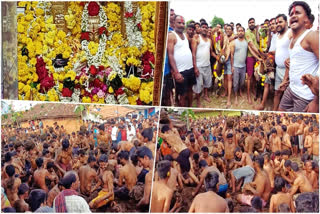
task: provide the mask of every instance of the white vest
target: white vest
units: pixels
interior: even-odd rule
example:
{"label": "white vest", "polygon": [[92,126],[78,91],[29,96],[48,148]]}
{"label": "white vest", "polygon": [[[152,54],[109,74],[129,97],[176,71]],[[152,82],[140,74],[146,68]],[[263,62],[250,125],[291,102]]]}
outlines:
{"label": "white vest", "polygon": [[189,47],[189,42],[185,34],[184,35],[184,40],[181,39],[179,35],[178,35],[173,31],[172,31],[175,35],[177,39],[177,41],[174,47],[174,57],[178,71],[180,72],[191,69],[193,66],[192,59],[192,55],[191,51]]}
{"label": "white vest", "polygon": [[319,67],[319,61],[313,52],[310,52],[303,49],[300,44],[304,38],[311,30],[306,30],[297,40],[293,48],[291,50],[289,46],[290,62],[290,70],[289,72],[290,84],[289,86],[294,93],[300,97],[311,101],[314,97],[310,89],[307,85],[303,85],[301,79],[302,75],[306,74],[310,74],[316,77]]}
{"label": "white vest", "polygon": [[201,35],[199,35],[200,41],[197,47],[196,57],[196,61],[197,67],[205,67],[210,65],[210,50],[211,42],[209,38],[208,39],[206,43],[202,38]]}

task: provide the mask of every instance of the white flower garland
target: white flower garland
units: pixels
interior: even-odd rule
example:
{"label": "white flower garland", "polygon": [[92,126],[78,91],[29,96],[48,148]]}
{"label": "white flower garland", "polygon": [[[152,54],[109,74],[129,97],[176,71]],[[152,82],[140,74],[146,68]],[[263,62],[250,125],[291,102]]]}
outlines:
{"label": "white flower garland", "polygon": [[[89,48],[88,47],[89,42],[86,40],[81,41],[82,48],[85,52],[88,63],[88,67],[89,66],[93,65],[97,67],[101,65],[101,61],[102,57],[104,54],[106,45],[107,37],[104,33],[100,37],[98,50],[96,54],[96,55],[93,56],[90,52]],[[88,32],[88,16],[89,18],[88,9],[88,4],[90,3],[87,3],[84,8],[83,10],[82,17],[81,28],[82,32]],[[100,6],[99,13],[100,22],[98,26],[101,27],[106,27],[107,21],[107,16],[103,8],[100,4],[99,2],[96,3]]]}
{"label": "white flower garland", "polygon": [[[143,40],[141,31],[138,29],[137,24],[141,23],[142,18],[140,10],[140,9],[138,6],[136,14],[132,17],[126,18],[125,16],[124,20],[126,27],[126,32],[128,40],[128,45],[131,47],[135,46],[139,48],[140,49],[143,44]],[[126,1],[124,4],[124,9],[125,7],[124,13],[132,13],[133,11],[132,6],[132,2],[130,1]],[[134,19],[135,17],[135,21]]]}

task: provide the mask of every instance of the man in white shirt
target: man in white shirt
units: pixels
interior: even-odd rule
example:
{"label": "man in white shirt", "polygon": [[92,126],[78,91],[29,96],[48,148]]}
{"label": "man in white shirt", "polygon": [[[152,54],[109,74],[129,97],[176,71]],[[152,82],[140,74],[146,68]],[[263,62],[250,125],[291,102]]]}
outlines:
{"label": "man in white shirt", "polygon": [[128,125],[127,130],[127,140],[130,141],[136,136],[136,133],[134,128],[132,127],[130,126],[132,125]]}
{"label": "man in white shirt", "polygon": [[112,148],[116,148],[117,144],[117,139],[118,129],[117,124],[113,123],[112,126],[111,136],[112,142]]}

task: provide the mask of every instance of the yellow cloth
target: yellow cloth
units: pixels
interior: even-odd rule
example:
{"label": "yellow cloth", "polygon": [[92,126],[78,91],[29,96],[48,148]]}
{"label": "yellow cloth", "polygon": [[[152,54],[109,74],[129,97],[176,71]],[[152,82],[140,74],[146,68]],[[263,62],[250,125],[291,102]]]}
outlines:
{"label": "yellow cloth", "polygon": [[[96,208],[99,208],[114,200],[114,194],[113,194],[108,198],[99,202],[96,206]],[[96,200],[100,199],[104,197],[108,194],[110,194],[106,191],[102,190],[97,194],[99,195],[90,202],[94,204]]]}
{"label": "yellow cloth", "polygon": [[[252,30],[248,29],[247,30],[245,33],[245,38],[248,43],[251,42],[252,42],[257,49],[259,49],[259,47],[256,37],[256,30],[250,31]],[[249,49],[247,55],[248,57],[252,57],[253,56],[251,52],[250,51]]]}

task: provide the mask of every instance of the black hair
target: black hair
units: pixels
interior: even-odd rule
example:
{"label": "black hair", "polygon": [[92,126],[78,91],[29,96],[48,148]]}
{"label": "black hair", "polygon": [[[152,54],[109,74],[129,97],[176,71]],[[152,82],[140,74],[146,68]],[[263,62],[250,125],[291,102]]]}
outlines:
{"label": "black hair", "polygon": [[262,203],[263,205],[261,197],[257,196],[254,196],[251,200],[251,206],[256,209],[258,210],[262,210]]}
{"label": "black hair", "polygon": [[12,157],[12,156],[11,152],[7,152],[6,154],[5,152],[5,162],[7,162],[11,161]]}
{"label": "black hair", "polygon": [[291,155],[291,151],[287,149],[281,151],[281,155],[286,155],[290,156]]}
{"label": "black hair", "polygon": [[153,137],[153,132],[152,128],[146,128],[148,129],[144,129],[141,134],[143,137],[148,139],[148,141],[151,141]]}
{"label": "black hair", "polygon": [[164,125],[161,130],[162,133],[164,133],[170,130],[170,129],[168,125]]}
{"label": "black hair", "polygon": [[254,18],[253,18],[249,18],[248,23],[252,20],[256,21],[255,20]]}
{"label": "black hair", "polygon": [[119,159],[122,159],[129,160],[129,152],[127,151],[120,151],[117,156],[118,156]]}
{"label": "black hair", "polygon": [[248,127],[244,127],[243,130],[245,132],[249,133],[250,131]]}
{"label": "black hair", "polygon": [[205,178],[205,181],[204,182],[206,191],[216,191],[216,186],[219,181],[219,176],[217,172],[211,171],[210,173],[209,171]]}
{"label": "black hair", "polygon": [[274,19],[275,21],[275,18],[271,18],[270,21],[271,23]]}
{"label": "black hair", "polygon": [[42,153],[43,157],[44,156],[49,153],[51,153],[47,150],[49,149],[44,149]]}
{"label": "black hair", "polygon": [[265,19],[264,22],[268,21],[269,23],[269,19]]}
{"label": "black hair", "polygon": [[238,23],[235,25],[240,27],[243,26],[239,23]]}
{"label": "black hair", "polygon": [[29,190],[29,188],[28,184],[24,183],[20,184],[20,186],[18,188],[18,195],[22,195]]}
{"label": "black hair", "polygon": [[310,23],[313,24],[315,19],[315,17],[312,13],[309,17]]}
{"label": "black hair", "polygon": [[77,179],[75,173],[72,172],[70,173],[65,174],[63,178],[60,180],[60,184],[66,188],[66,189],[70,189],[73,183],[76,182]]}
{"label": "black hair", "polygon": [[287,21],[287,16],[284,14],[278,14],[276,17],[277,20],[280,16],[281,17],[286,21]]}
{"label": "black hair", "polygon": [[160,178],[160,179],[164,179],[168,177],[168,172],[170,171],[171,165],[170,161],[166,160],[162,160],[164,161],[160,161],[157,165],[157,171]]}
{"label": "black hair", "polygon": [[43,163],[43,159],[44,158],[40,157],[36,159],[36,163],[37,167],[42,167]]}
{"label": "black hair", "polygon": [[291,169],[295,172],[299,171],[299,167],[297,163],[296,162],[292,162],[291,165]]}
{"label": "black hair", "polygon": [[200,25],[200,23],[196,22],[195,21],[194,26],[197,25],[201,26]]}
{"label": "black hair", "polygon": [[277,156],[280,156],[281,154],[282,153],[278,150],[274,153],[276,157]]}
{"label": "black hair", "polygon": [[205,167],[209,165],[207,164],[206,160],[201,160],[199,163],[199,167],[202,168],[200,167]]}
{"label": "black hair", "polygon": [[209,152],[209,150],[207,146],[203,146],[201,149],[202,152]]}
{"label": "black hair", "polygon": [[264,157],[261,155],[256,156],[254,157],[254,161],[259,164],[260,169],[262,169],[264,164]]}
{"label": "black hair", "polygon": [[232,133],[228,133],[226,137],[228,138],[232,138],[233,136],[233,134]]}
{"label": "black hair", "polygon": [[99,158],[99,162],[108,162],[108,156],[106,154],[102,154]]}
{"label": "black hair", "polygon": [[236,147],[235,152],[234,150],[234,155],[235,157],[237,152],[241,152],[242,151],[240,147]]}
{"label": "black hair", "polygon": [[202,18],[198,21],[200,21],[200,23],[206,22],[207,21],[203,18]]}
{"label": "black hair", "polygon": [[47,162],[47,169],[50,169],[54,167],[55,166],[54,162]]}
{"label": "black hair", "polygon": [[284,187],[285,187],[286,183],[286,182],[281,176],[277,176],[274,181],[275,190],[278,192],[281,192]]}
{"label": "black hair", "polygon": [[284,132],[288,131],[287,130],[287,126],[286,125],[282,125],[281,127]]}
{"label": "black hair", "polygon": [[15,174],[15,170],[14,166],[10,164],[11,165],[7,165],[5,171],[6,169],[6,173],[7,173],[9,177],[11,177]]}
{"label": "black hair", "polygon": [[195,139],[192,135],[190,138],[190,142],[195,142]]}
{"label": "black hair", "polygon": [[146,155],[149,159],[153,159],[153,155],[151,151],[148,147],[144,146],[139,148],[138,148],[137,152],[137,156],[140,158],[144,158]]}
{"label": "black hair", "polygon": [[62,145],[63,149],[65,149],[69,148],[69,144],[70,146],[69,141],[69,140],[65,138],[65,139],[62,140]]}
{"label": "black hair", "polygon": [[233,28],[232,25],[228,24],[227,23],[227,27],[231,27],[231,28],[233,32]]}
{"label": "black hair", "polygon": [[189,23],[187,26],[187,28],[190,28],[195,29],[195,28],[194,24]]}
{"label": "black hair", "polygon": [[276,134],[277,134],[277,130],[274,128],[271,129],[271,134],[275,133]]}
{"label": "black hair", "polygon": [[28,199],[30,208],[32,212],[35,212],[46,199],[46,192],[44,190],[40,189],[35,189],[30,192],[29,197]]}
{"label": "black hair", "polygon": [[285,167],[291,166],[291,160],[286,160],[284,164]]}
{"label": "black hair", "polygon": [[206,22],[202,22],[201,24],[201,28],[204,24],[205,25],[208,27],[208,24]]}
{"label": "black hair", "polygon": [[288,11],[290,16],[290,13],[293,7],[298,6],[299,6],[303,7],[304,11],[305,11],[308,18],[310,18],[311,14],[311,9],[310,7],[306,2],[302,1],[295,1],[289,6],[289,10]]}
{"label": "black hair", "polygon": [[87,162],[90,164],[91,162],[95,162],[96,160],[96,159],[93,155],[89,155]]}

